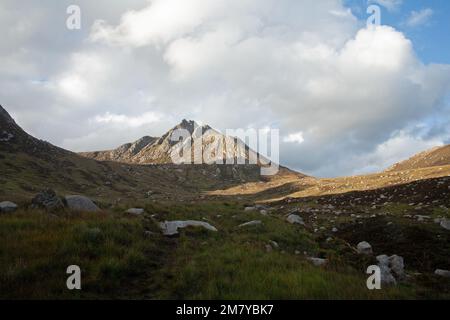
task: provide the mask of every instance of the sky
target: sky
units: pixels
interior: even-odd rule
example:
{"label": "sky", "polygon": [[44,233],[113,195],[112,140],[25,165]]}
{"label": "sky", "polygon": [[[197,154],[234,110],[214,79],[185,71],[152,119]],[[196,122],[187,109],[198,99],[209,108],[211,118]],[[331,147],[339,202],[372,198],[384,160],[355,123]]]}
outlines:
{"label": "sky", "polygon": [[[128,0],[68,1],[0,0],[0,27],[2,31],[0,46],[0,104],[32,135],[73,151],[86,151],[110,149],[147,135],[159,136],[185,118],[209,125],[219,130],[246,128],[272,128],[280,130],[280,164],[314,176],[327,177],[361,174],[379,171],[418,152],[432,147],[450,143],[450,2],[443,0],[176,0]],[[77,4],[81,11],[81,29],[67,29],[67,7]],[[380,10],[381,26],[367,26],[367,8],[374,5]]]}

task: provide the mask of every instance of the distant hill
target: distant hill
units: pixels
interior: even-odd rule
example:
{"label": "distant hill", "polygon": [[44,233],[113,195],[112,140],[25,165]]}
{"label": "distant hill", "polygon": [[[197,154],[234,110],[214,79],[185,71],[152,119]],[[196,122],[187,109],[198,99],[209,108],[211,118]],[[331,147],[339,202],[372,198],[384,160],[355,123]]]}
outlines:
{"label": "distant hill", "polygon": [[443,166],[450,165],[450,144],[445,146],[432,148],[432,149],[419,153],[408,159],[401,162],[395,164],[386,170],[387,172],[396,171],[410,170],[424,168],[439,166]]}

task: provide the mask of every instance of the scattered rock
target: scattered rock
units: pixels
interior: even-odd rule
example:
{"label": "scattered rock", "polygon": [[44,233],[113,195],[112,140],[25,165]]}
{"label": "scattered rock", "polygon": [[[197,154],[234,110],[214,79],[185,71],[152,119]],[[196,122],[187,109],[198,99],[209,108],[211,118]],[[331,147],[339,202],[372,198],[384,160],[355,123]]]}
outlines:
{"label": "scattered rock", "polygon": [[279,244],[275,241],[270,240],[269,242],[271,246],[277,249],[279,248]]}
{"label": "scattered rock", "polygon": [[290,223],[292,224],[296,224],[305,225],[304,221],[303,220],[300,216],[294,214],[290,214],[287,218],[286,220]]}
{"label": "scattered rock", "polygon": [[131,208],[127,210],[126,213],[136,215],[142,215],[145,211],[144,209],[140,208]]}
{"label": "scattered rock", "polygon": [[260,210],[260,214],[264,215],[262,216],[267,216],[268,213],[267,210],[263,209],[264,210]]}
{"label": "scattered rock", "polygon": [[3,201],[5,202],[0,202],[0,213],[8,213],[16,211],[18,207],[15,203],[8,201]]}
{"label": "scattered rock", "polygon": [[213,226],[208,223],[200,221],[188,220],[186,221],[169,221],[161,222],[159,225],[164,235],[169,236],[177,235],[179,233],[178,230],[179,228],[194,227],[202,227],[210,231],[212,231],[217,232],[218,230]]}
{"label": "scattered rock", "polygon": [[242,224],[238,226],[239,228],[244,227],[250,226],[261,225],[262,223],[263,222],[259,220],[255,220],[253,221],[247,222]]}
{"label": "scattered rock", "polygon": [[435,275],[441,276],[443,277],[450,278],[450,271],[448,270],[436,269],[434,273],[435,273]]}
{"label": "scattered rock", "polygon": [[37,194],[32,200],[32,208],[40,208],[48,210],[56,210],[63,209],[64,205],[60,198],[56,195],[55,191],[51,189],[47,189]]}
{"label": "scattered rock", "polygon": [[445,229],[448,230],[450,230],[450,220],[444,219],[442,219],[440,223],[440,226]]}
{"label": "scattered rock", "polygon": [[338,231],[338,230],[335,226],[332,230],[333,233],[337,233]]}
{"label": "scattered rock", "polygon": [[358,253],[362,254],[371,255],[372,255],[373,251],[372,252],[372,247],[368,242],[364,241],[358,243],[357,248]]}
{"label": "scattered rock", "polygon": [[99,209],[95,203],[90,199],[84,196],[78,195],[69,195],[64,198],[67,205],[69,209],[83,211],[90,212],[94,212],[99,211]]}
{"label": "scattered rock", "polygon": [[256,209],[255,207],[246,207],[245,206],[244,211],[248,212],[253,211],[257,210]]}
{"label": "scattered rock", "polygon": [[327,264],[327,259],[317,258],[312,257],[308,257],[307,260],[311,262],[314,266],[322,266]]}

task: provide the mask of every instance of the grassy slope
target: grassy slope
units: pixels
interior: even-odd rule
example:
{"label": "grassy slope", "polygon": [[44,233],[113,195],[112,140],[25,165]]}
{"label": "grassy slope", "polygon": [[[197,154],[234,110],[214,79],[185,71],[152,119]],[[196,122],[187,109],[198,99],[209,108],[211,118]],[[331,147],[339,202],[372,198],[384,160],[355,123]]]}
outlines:
{"label": "grassy slope", "polygon": [[[124,215],[121,209],[98,215],[74,213],[59,213],[55,216],[42,212],[27,211],[0,216],[0,298],[157,298],[210,299],[345,299],[416,298],[421,291],[420,297],[446,297],[421,286],[401,285],[396,288],[385,288],[380,291],[369,291],[365,286],[366,277],[363,268],[371,262],[362,260],[344,245],[326,246],[321,242],[320,237],[303,228],[287,224],[279,213],[273,212],[268,216],[262,216],[257,212],[245,212],[241,203],[206,202],[199,204],[146,204],[148,214],[156,214],[157,220],[188,219],[207,220],[219,229],[217,233],[196,229],[183,230],[178,239],[168,239],[157,233],[150,236],[144,235],[144,230],[157,231],[156,225],[150,218],[135,218]],[[65,289],[66,267],[77,263],[82,269],[82,291],[72,291]],[[314,267],[307,262],[303,254],[294,254],[296,250],[315,256],[327,257],[330,262],[326,267]],[[236,228],[239,224],[254,219],[262,220],[264,224],[244,229]],[[280,249],[266,252],[265,246],[271,240],[278,242]]]}

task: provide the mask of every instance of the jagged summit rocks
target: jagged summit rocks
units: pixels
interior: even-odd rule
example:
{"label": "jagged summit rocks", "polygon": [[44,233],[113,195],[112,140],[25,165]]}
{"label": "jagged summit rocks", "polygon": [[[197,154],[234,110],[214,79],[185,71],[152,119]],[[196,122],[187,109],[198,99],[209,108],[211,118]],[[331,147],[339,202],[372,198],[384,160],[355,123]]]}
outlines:
{"label": "jagged summit rocks", "polygon": [[[172,154],[179,154],[189,140],[192,146],[193,142],[201,138],[202,146],[201,150],[210,150],[212,153],[205,152],[202,154],[191,153],[191,157],[189,160],[189,154],[186,159],[192,163],[215,163],[217,158],[221,158],[226,162],[232,160],[234,164],[240,161],[247,163],[251,162],[250,159],[255,159],[254,164],[257,164],[261,157],[258,153],[250,148],[243,142],[237,138],[225,135],[207,125],[199,125],[196,121],[183,119],[180,123],[171,129],[159,138],[146,136],[134,142],[125,144],[113,150],[89,152],[79,153],[83,156],[101,161],[116,161],[125,163],[146,164],[169,164],[173,163]],[[177,138],[181,132],[176,130],[182,130],[190,136],[182,138],[191,138],[192,139],[178,140]],[[215,145],[223,146],[223,155],[216,154]],[[264,159],[265,164],[268,161]]]}

